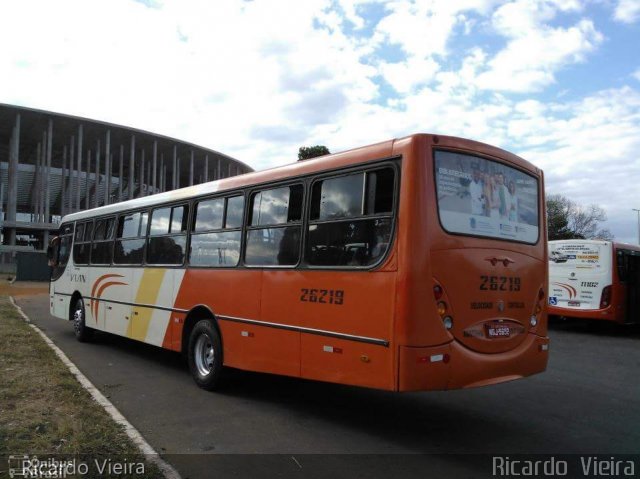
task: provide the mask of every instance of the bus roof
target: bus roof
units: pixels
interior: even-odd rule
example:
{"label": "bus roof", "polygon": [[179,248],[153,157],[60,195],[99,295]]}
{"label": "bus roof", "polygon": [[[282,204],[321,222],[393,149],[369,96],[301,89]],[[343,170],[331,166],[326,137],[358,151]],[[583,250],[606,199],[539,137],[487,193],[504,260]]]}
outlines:
{"label": "bus roof", "polygon": [[421,133],[390,140],[333,154],[263,170],[244,174],[165,192],[68,214],[62,219],[62,223],[118,213],[124,211],[142,209],[166,203],[185,201],[194,197],[208,195],[244,187],[256,186],[266,182],[284,180],[328,170],[392,157],[400,153],[393,148],[399,144],[413,141],[418,138],[423,138],[432,144],[442,148],[465,148],[476,151],[481,154],[493,155],[508,159],[516,165],[537,175],[542,174],[540,170],[525,160],[509,152],[496,147],[472,140],[456,137]]}

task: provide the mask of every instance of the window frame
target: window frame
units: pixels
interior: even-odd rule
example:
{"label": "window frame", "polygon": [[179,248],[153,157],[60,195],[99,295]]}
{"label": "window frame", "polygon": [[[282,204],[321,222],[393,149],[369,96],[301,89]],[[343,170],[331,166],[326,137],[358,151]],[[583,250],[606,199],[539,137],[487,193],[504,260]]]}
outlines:
{"label": "window frame", "polygon": [[[288,178],[254,184],[211,193],[206,193],[187,198],[113,212],[108,215],[73,220],[74,227],[73,246],[76,245],[75,235],[79,224],[92,223],[92,228],[96,220],[115,216],[116,220],[113,242],[113,249],[117,240],[136,239],[144,239],[144,245],[142,263],[123,264],[114,262],[115,249],[112,250],[111,267],[122,268],[142,268],[149,267],[222,270],[229,269],[249,269],[254,270],[267,269],[332,270],[343,271],[347,270],[363,272],[376,269],[387,259],[395,241],[400,194],[402,154],[361,162],[356,164],[293,176]],[[309,225],[327,222],[362,220],[391,217],[390,241],[387,249],[377,262],[366,266],[347,265],[343,266],[324,266],[307,264],[305,254],[308,236],[307,232]],[[385,214],[362,215],[338,220],[310,221],[310,206],[313,184],[319,181],[360,172],[370,172],[388,167],[394,171],[394,189],[392,201],[392,212]],[[217,198],[225,198],[224,224],[227,219],[227,200],[234,197],[243,197],[243,219],[240,227],[206,231],[211,232],[241,231],[240,256],[237,266],[223,266],[219,267],[191,265],[189,261],[195,206],[199,202]],[[148,244],[153,210],[181,205],[188,206],[187,233],[180,233],[187,236],[185,256],[183,264],[149,264],[147,260]],[[247,233],[250,229],[284,228],[288,226],[297,226],[301,228],[298,262],[294,265],[247,265],[245,261]],[[278,225],[249,226],[251,196],[260,191],[295,185],[303,186],[302,212],[300,221]],[[146,229],[140,236],[133,238],[117,238],[117,231],[120,218],[134,213],[148,214]],[[153,237],[174,236],[170,233],[166,235],[156,235]],[[77,265],[91,267],[90,262]]]}
{"label": "window frame", "polygon": [[[259,185],[255,185],[248,190],[245,199],[244,218],[242,232],[241,256],[240,264],[248,269],[295,269],[302,265],[303,257],[304,227],[307,210],[308,186],[307,177],[296,177],[272,183],[266,183]],[[299,245],[298,246],[298,260],[295,264],[289,265],[255,265],[246,263],[246,249],[249,231],[272,229],[281,229],[297,226],[301,228]],[[299,221],[288,223],[270,224],[253,226],[249,224],[252,214],[252,205],[254,196],[260,192],[294,186],[302,186],[302,193],[301,216]]]}
{"label": "window frame", "polygon": [[[189,198],[191,199],[181,200],[175,202],[159,204],[151,207],[147,210],[149,214],[147,221],[147,227],[146,234],[143,238],[145,239],[142,266],[147,267],[176,268],[186,268],[189,254],[190,244],[190,233],[191,227],[193,206],[195,198]],[[181,263],[149,263],[148,258],[150,240],[153,238],[174,237],[177,236],[183,236],[186,238],[185,245],[185,249]],[[169,233],[165,234],[153,235],[150,234],[154,211],[167,208],[171,209],[169,221]],[[186,207],[187,223],[184,233],[171,233],[171,227],[173,216],[173,209],[181,206]]]}
{"label": "window frame", "polygon": [[[124,217],[138,213],[142,215],[146,213],[149,215],[151,209],[147,208],[137,209],[120,212],[116,216],[116,222],[114,232],[112,259],[111,267],[145,267],[146,265],[145,261],[146,255],[146,239],[148,235],[149,225],[149,217],[147,217],[147,222],[144,232],[139,231],[139,236],[133,237],[118,237],[118,230],[120,219]],[[140,238],[144,242],[143,246],[142,261],[139,263],[115,263],[115,244],[117,241],[140,240]]]}
{"label": "window frame", "polygon": [[[119,218],[117,215],[111,215],[107,216],[98,217],[94,218],[94,227],[91,234],[92,238],[90,251],[89,266],[109,266],[113,264],[114,247],[117,233],[117,229]],[[109,256],[111,260],[107,263],[93,263],[93,245],[96,244],[110,243],[111,243]],[[99,240],[95,240],[96,231],[98,222],[103,221],[107,222],[107,226],[109,220],[113,220],[114,224],[112,232],[112,237],[109,239]]]}
{"label": "window frame", "polygon": [[[537,176],[532,172],[505,159],[491,156],[480,152],[463,149],[458,149],[450,147],[433,147],[431,153],[431,159],[432,165],[431,172],[433,176],[433,191],[429,193],[433,195],[436,217],[441,230],[445,235],[459,236],[478,239],[482,241],[498,241],[510,243],[515,243],[532,247],[539,246],[545,232],[546,219],[543,214],[544,210],[540,206],[540,200],[544,198],[544,193],[541,186],[544,177],[540,175]],[[478,158],[493,162],[518,171],[536,180],[538,217],[537,220],[538,236],[535,242],[490,236],[475,235],[468,233],[450,231],[445,228],[442,222],[438,197],[436,152],[446,152],[464,155]]]}
{"label": "window frame", "polygon": [[[93,239],[94,231],[94,225],[96,218],[92,218],[88,219],[77,220],[74,224],[74,236],[72,254],[73,265],[84,266],[91,266],[91,247]],[[81,262],[83,263],[76,262],[75,254],[75,250],[76,246],[84,245],[89,244],[89,250],[87,260],[87,262]],[[88,242],[84,238],[86,234],[86,228],[87,224],[92,224],[91,237]],[[82,224],[82,240],[76,240],[76,236],[78,229],[78,224]]]}
{"label": "window frame", "polygon": [[[187,251],[185,261],[185,267],[197,269],[213,269],[217,270],[230,269],[237,269],[243,265],[244,237],[244,233],[246,230],[247,206],[247,194],[245,190],[237,190],[230,192],[219,193],[210,196],[192,198],[188,230],[188,234]],[[197,265],[191,264],[192,238],[201,234],[216,233],[222,233],[226,232],[240,232],[239,260],[234,266],[223,266]],[[218,199],[223,199],[223,204],[222,227],[218,229],[210,229],[198,231],[194,230],[196,224],[197,212],[197,205],[200,203]],[[230,198],[243,197],[242,218],[240,227],[226,228],[228,204]]]}
{"label": "window frame", "polygon": [[[401,157],[397,156],[371,164],[363,164],[348,168],[342,171],[333,170],[311,177],[308,186],[308,197],[304,212],[305,220],[304,229],[302,237],[303,257],[302,263],[308,270],[368,271],[379,267],[387,258],[395,241],[399,202],[400,189]],[[316,265],[308,263],[306,255],[308,240],[308,229],[310,225],[338,223],[369,220],[387,218],[391,220],[390,241],[385,251],[376,262],[369,265],[358,266],[354,265]],[[314,185],[320,181],[352,175],[356,173],[365,173],[362,204],[362,214],[355,216],[329,220],[310,220],[312,198]],[[366,202],[366,194],[368,186],[366,174],[387,168],[392,169],[394,176],[392,199],[392,207],[390,213],[381,213],[368,215],[364,213]]]}

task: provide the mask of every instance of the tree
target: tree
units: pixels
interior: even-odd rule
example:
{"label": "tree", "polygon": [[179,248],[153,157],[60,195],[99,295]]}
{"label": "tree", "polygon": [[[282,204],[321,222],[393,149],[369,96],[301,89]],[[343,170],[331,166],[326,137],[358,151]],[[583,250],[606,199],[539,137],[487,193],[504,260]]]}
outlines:
{"label": "tree", "polygon": [[562,195],[557,194],[548,196],[546,201],[547,209],[548,235],[548,240],[569,239],[598,239],[609,240],[613,239],[613,234],[607,228],[600,228],[600,223],[604,222],[607,218],[604,209],[594,204],[584,206],[577,203]]}
{"label": "tree", "polygon": [[325,155],[330,154],[329,150],[326,146],[320,145],[314,145],[316,146],[306,147],[304,146],[299,148],[298,161],[301,161]]}

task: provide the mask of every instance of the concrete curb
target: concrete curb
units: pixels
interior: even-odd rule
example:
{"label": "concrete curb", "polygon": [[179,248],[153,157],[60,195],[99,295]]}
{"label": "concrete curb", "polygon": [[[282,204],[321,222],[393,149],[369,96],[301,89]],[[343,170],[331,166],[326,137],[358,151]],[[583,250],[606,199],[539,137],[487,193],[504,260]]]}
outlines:
{"label": "concrete curb", "polygon": [[144,438],[140,433],[97,388],[89,380],[66,355],[61,349],[57,347],[45,333],[32,323],[28,316],[24,312],[17,304],[12,296],[10,296],[10,301],[24,320],[42,337],[45,342],[56,354],[76,378],[83,388],[88,391],[94,400],[103,407],[116,423],[123,426],[127,435],[134,443],[149,462],[157,466],[162,472],[166,479],[181,479],[179,473],[169,464],[160,457],[160,456]]}

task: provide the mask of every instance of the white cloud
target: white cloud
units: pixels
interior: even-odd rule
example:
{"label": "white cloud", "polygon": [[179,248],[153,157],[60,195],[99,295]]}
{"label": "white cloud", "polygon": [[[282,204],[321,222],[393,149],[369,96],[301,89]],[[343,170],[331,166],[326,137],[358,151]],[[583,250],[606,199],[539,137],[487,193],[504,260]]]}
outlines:
{"label": "white cloud", "polygon": [[385,4],[389,13],[377,25],[374,40],[379,42],[384,41],[399,45],[408,56],[422,59],[435,55],[443,56],[447,55],[447,44],[456,26],[461,25],[469,29],[470,25],[463,12],[474,12],[486,14],[494,4],[499,3],[495,0],[468,0],[460,1],[438,0],[426,1],[410,0],[406,1],[398,0]]}
{"label": "white cloud", "polygon": [[[25,1],[0,3],[0,18],[14,18],[0,29],[0,102],[13,103],[119,123],[183,139],[224,152],[259,169],[293,161],[301,144],[326,144],[333,152],[421,131],[468,137],[512,150],[545,169],[549,193],[564,193],[579,201],[604,205],[612,218],[626,218],[624,208],[640,202],[636,186],[640,181],[640,92],[630,86],[583,94],[583,98],[547,101],[538,92],[554,82],[559,69],[589,59],[589,54],[604,44],[603,37],[578,1],[517,0],[513,2],[486,0],[444,1],[312,0],[302,1],[176,0],[142,2],[73,0],[46,2]],[[366,4],[376,2],[384,17],[378,22],[365,16]],[[399,47],[401,58],[385,59],[380,52],[389,47]],[[384,96],[381,77],[396,90],[390,98]],[[492,42],[469,44],[479,31]],[[496,51],[494,40],[504,41],[503,49]],[[463,51],[453,39],[465,39]],[[640,68],[633,77],[640,81]]]}
{"label": "white cloud", "polygon": [[629,24],[634,23],[640,19],[640,0],[618,0],[614,10],[614,19],[620,22]]}
{"label": "white cloud", "polygon": [[569,64],[583,62],[587,54],[595,50],[603,41],[604,37],[595,27],[591,20],[584,18],[571,27],[552,27],[551,22],[559,12],[579,12],[582,8],[576,1],[518,0],[499,7],[492,16],[492,25],[497,33],[508,38],[508,44],[488,62],[488,70],[478,76],[478,86],[485,89],[518,92],[535,92],[555,82],[555,72]]}
{"label": "white cloud", "polygon": [[640,68],[637,68],[632,75],[636,80],[640,81]]}

